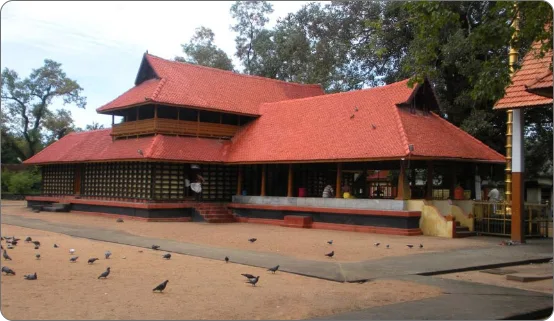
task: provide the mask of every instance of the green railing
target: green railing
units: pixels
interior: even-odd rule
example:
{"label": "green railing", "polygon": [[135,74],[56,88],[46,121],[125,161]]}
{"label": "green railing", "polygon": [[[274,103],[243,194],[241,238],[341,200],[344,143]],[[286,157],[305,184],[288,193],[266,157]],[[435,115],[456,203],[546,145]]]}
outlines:
{"label": "green railing", "polygon": [[[473,207],[475,232],[482,235],[486,235],[511,236],[511,211],[506,202],[493,202],[475,201]],[[536,204],[526,203],[524,206],[524,232],[526,237],[552,237],[552,221],[551,206],[544,204]]]}

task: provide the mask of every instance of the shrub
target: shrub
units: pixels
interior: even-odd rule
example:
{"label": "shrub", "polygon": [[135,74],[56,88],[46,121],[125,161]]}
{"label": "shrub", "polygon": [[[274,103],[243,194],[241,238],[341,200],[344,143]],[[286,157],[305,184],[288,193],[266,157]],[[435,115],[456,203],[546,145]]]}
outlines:
{"label": "shrub", "polygon": [[40,187],[40,183],[41,179],[40,174],[37,170],[28,170],[26,171],[14,172],[6,171],[2,172],[2,191],[14,194],[29,194],[38,191]]}

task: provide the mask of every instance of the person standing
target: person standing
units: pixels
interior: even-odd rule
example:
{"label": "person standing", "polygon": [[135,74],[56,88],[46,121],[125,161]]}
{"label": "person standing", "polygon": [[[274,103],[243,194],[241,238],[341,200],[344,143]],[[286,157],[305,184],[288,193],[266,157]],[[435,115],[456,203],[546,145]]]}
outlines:
{"label": "person standing", "polygon": [[197,201],[201,201],[202,197],[202,184],[205,183],[205,179],[200,175],[200,171],[198,166],[192,168],[196,169],[198,170],[193,173],[193,180],[192,178],[193,183],[189,184],[191,189],[195,194],[195,200]]}
{"label": "person standing", "polygon": [[488,198],[489,202],[493,202],[493,213],[496,214],[497,207],[496,202],[497,204],[500,200],[500,193],[497,188],[496,184],[493,184],[492,187],[493,187],[488,194]]}
{"label": "person standing", "polygon": [[323,191],[323,193],[322,197],[325,198],[333,198],[334,196],[334,191],[330,183],[328,181],[328,183],[325,187]]}

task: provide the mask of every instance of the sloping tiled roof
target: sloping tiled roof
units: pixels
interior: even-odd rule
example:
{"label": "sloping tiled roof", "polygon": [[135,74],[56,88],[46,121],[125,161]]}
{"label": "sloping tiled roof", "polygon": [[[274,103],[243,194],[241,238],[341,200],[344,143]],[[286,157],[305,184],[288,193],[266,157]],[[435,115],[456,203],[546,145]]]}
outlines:
{"label": "sloping tiled roof", "polygon": [[[26,164],[78,162],[121,160],[168,160],[210,162],[223,162],[223,143],[217,140],[200,138],[168,136],[159,135],[132,139],[116,140],[112,142],[111,129],[103,129],[69,134],[51,145],[24,162]],[[142,155],[137,151],[142,150]]]}
{"label": "sloping tiled roof", "polygon": [[530,51],[524,57],[521,68],[512,77],[512,84],[507,87],[505,95],[495,104],[494,109],[504,109],[534,107],[544,105],[552,105],[554,99],[529,92],[534,89],[552,87],[553,80],[550,66],[553,57],[552,50],[546,53],[543,58],[538,58],[537,54],[540,47],[540,43],[535,43]]}
{"label": "sloping tiled roof", "polygon": [[184,106],[192,106],[207,109],[233,113],[252,115],[259,115],[258,108],[261,103],[271,102],[315,96],[324,94],[323,90],[320,85],[307,85],[292,83],[261,77],[245,75],[223,70],[185,63],[166,60],[146,53],[143,60],[149,64],[160,79],[153,79],[140,83],[109,103],[97,109],[98,112],[105,112],[146,102]]}
{"label": "sloping tiled roof", "polygon": [[414,144],[413,156],[505,162],[504,156],[494,151],[468,134],[436,115],[414,115],[396,105],[408,101],[415,89],[407,88],[407,79],[390,85],[369,89],[281,102],[264,104],[261,109],[262,116],[241,130],[236,134],[230,147],[227,162],[271,162],[400,158],[409,155],[409,145]]}
{"label": "sloping tiled roof", "polygon": [[[261,116],[239,130],[231,141],[222,142],[212,139],[173,137],[160,135],[112,142],[109,129],[68,135],[25,162],[34,163],[78,162],[82,161],[151,159],[199,162],[248,163],[269,162],[298,162],[397,159],[410,155],[409,144],[415,145],[411,156],[434,159],[460,159],[501,163],[505,161],[505,157],[435,114],[413,114],[405,108],[396,105],[410,102],[417,88],[409,88],[406,80],[389,85],[375,88],[279,102],[262,104],[260,109]],[[144,158],[137,153],[138,148],[143,151]]]}

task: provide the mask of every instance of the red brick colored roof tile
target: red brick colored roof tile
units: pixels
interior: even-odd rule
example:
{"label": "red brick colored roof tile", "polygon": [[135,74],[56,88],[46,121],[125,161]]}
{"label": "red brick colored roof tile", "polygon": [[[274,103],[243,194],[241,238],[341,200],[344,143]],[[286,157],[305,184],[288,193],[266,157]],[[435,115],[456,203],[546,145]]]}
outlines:
{"label": "red brick colored roof tile", "polygon": [[250,115],[259,115],[258,109],[261,103],[271,102],[315,96],[324,94],[323,90],[320,85],[307,85],[287,82],[261,77],[240,74],[228,71],[191,64],[167,60],[145,53],[143,64],[149,64],[160,79],[152,79],[141,83],[107,104],[96,110],[102,113],[135,105],[139,103],[145,103],[145,98],[154,103],[173,105],[198,107],[204,109]]}
{"label": "red brick colored roof tile", "polygon": [[462,159],[498,162],[504,162],[505,158],[460,129],[434,114],[424,116],[413,115],[396,105],[409,101],[415,89],[409,88],[405,80],[389,85],[375,88],[281,102],[264,104],[260,109],[262,116],[238,132],[233,139],[229,151],[227,162],[277,162],[399,158],[409,156],[409,144],[413,144],[415,149],[412,155],[417,156],[451,159]]}
{"label": "red brick colored roof tile", "polygon": [[545,105],[552,105],[554,99],[529,92],[534,89],[552,87],[553,83],[551,65],[553,56],[551,51],[547,52],[543,58],[538,58],[537,54],[540,47],[540,43],[535,43],[530,51],[524,57],[521,68],[512,77],[512,84],[507,87],[505,95],[495,104],[494,109],[503,109],[520,108],[535,107]]}
{"label": "red brick colored roof tile", "polygon": [[[136,160],[144,159],[155,160],[172,160],[186,162],[250,163],[277,162],[348,161],[354,160],[397,159],[410,156],[434,159],[460,159],[501,163],[505,161],[505,157],[435,114],[413,114],[398,104],[410,103],[419,87],[409,88],[405,80],[385,86],[362,90],[263,104],[259,108],[261,116],[239,130],[230,141],[221,142],[215,139],[188,138],[159,135],[134,139],[122,139],[111,142],[110,129],[71,134],[56,142],[25,162],[29,164],[98,161]],[[414,144],[414,150],[410,155],[409,144]],[[139,148],[143,151],[143,157],[136,152]]]}
{"label": "red brick colored roof tile", "polygon": [[[71,162],[115,161],[122,160],[160,160],[210,162],[223,162],[223,157],[222,149],[223,143],[217,140],[200,138],[167,136],[160,135],[112,141],[110,134],[111,129],[103,129],[69,134],[51,145],[24,162],[26,164],[62,163]],[[142,155],[137,151],[142,150]]]}

